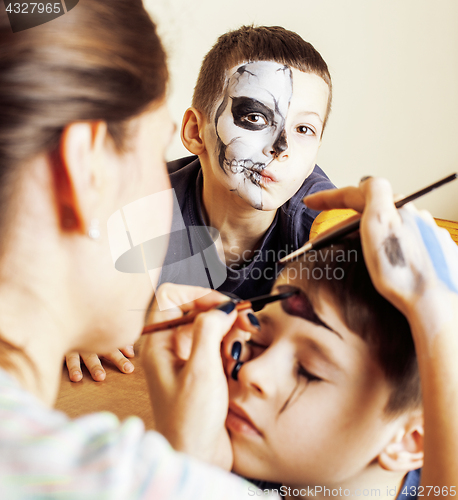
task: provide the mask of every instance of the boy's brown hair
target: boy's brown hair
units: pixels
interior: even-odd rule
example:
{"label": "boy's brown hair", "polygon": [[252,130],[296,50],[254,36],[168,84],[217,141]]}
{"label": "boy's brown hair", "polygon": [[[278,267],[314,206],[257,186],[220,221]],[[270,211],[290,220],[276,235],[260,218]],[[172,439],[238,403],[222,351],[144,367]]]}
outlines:
{"label": "boy's brown hair", "polygon": [[239,29],[227,33],[219,37],[216,43],[204,58],[194,91],[192,105],[210,119],[215,104],[224,91],[227,70],[241,63],[252,61],[274,61],[297,69],[304,72],[317,74],[326,82],[329,88],[329,97],[323,130],[330,112],[332,96],[332,86],[330,74],[327,65],[321,56],[311,44],[305,41],[296,33],[277,26],[268,27],[266,26],[243,26]]}
{"label": "boy's brown hair", "polygon": [[402,313],[376,291],[372,283],[364,260],[359,236],[351,236],[334,245],[301,257],[289,264],[282,272],[287,274],[289,268],[295,269],[295,276],[301,277],[306,293],[313,296],[323,289],[329,292],[341,315],[342,319],[348,328],[367,342],[373,355],[380,365],[393,389],[385,410],[388,416],[396,416],[410,409],[419,408],[422,402],[420,381],[415,349],[408,321]]}

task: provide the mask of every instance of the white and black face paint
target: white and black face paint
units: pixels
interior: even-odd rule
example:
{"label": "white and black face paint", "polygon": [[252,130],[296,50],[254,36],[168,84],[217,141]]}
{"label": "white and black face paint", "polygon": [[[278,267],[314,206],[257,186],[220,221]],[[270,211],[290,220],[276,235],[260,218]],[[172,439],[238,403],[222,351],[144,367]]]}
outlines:
{"label": "white and black face paint", "polygon": [[217,139],[216,152],[219,165],[228,177],[229,188],[257,209],[262,209],[262,172],[270,162],[288,148],[285,130],[285,122],[293,90],[292,73],[290,67],[271,61],[258,61],[244,64],[229,76],[222,102],[217,108],[214,120]]}

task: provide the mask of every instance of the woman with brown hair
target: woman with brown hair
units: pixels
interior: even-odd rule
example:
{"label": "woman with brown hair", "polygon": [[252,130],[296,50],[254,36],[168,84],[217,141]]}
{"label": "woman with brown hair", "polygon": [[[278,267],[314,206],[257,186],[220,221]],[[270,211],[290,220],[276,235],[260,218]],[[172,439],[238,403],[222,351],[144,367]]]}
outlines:
{"label": "woman with brown hair", "polygon": [[[49,23],[13,34],[4,7],[0,15],[0,225],[2,237],[0,251],[0,498],[152,498],[238,498],[247,491],[240,481],[174,452],[157,432],[144,432],[142,421],[132,418],[122,424],[111,414],[95,414],[73,421],[52,409],[57,393],[64,356],[69,351],[107,352],[136,341],[143,325],[143,313],[149,302],[158,275],[120,273],[114,267],[107,232],[107,220],[124,207],[148,195],[150,202],[147,220],[158,234],[167,234],[171,223],[172,199],[163,153],[174,129],[164,103],[167,80],[165,56],[154,25],[139,0],[81,0],[73,10]],[[204,314],[198,324],[204,329],[210,320],[213,333],[200,340],[202,347],[210,339],[217,348],[237,315],[225,309]],[[191,305],[215,305],[224,300],[215,292]],[[180,290],[180,303],[192,301],[194,291]],[[201,437],[215,443],[208,424],[209,413]],[[194,454],[210,461],[212,452],[193,450]],[[212,381],[225,380],[221,365]],[[167,241],[157,252],[157,258],[164,259]],[[223,426],[225,415],[218,417],[218,433]],[[196,410],[190,400],[188,411],[203,411],[201,406]],[[184,443],[175,447],[189,452]]]}

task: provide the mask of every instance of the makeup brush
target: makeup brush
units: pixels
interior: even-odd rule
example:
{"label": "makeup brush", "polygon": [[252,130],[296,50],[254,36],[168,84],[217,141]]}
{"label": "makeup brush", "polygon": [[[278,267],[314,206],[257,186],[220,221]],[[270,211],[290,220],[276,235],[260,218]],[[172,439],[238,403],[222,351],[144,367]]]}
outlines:
{"label": "makeup brush", "polygon": [[[307,242],[304,246],[279,260],[279,263],[286,263],[303,254],[312,250],[318,250],[331,244],[343,237],[358,230],[360,226],[361,216],[359,218],[348,223],[343,226],[336,229],[323,236]],[[454,173],[398,201],[394,204],[396,208],[400,208],[404,205],[428,193],[437,188],[454,180],[458,177],[458,173]]]}
{"label": "makeup brush", "polygon": [[[234,308],[239,312],[251,308],[254,312],[261,310],[266,304],[281,300],[288,298],[298,292],[296,291],[289,291],[287,292],[271,295],[264,295],[247,300],[238,302]],[[142,331],[142,335],[165,330],[186,324],[192,323],[197,315],[198,314],[205,311],[193,311],[178,318],[145,326]]]}

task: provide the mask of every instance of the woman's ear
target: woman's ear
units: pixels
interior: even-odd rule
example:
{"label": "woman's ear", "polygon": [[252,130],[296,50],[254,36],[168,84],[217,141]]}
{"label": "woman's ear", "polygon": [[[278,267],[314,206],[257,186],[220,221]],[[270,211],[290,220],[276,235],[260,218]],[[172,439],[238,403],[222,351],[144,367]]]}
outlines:
{"label": "woman's ear", "polygon": [[81,122],[68,125],[64,130],[61,138],[59,152],[52,157],[54,182],[56,190],[56,195],[62,230],[75,230],[81,233],[86,233],[91,221],[98,214],[94,214],[96,197],[94,188],[98,186],[100,178],[100,164],[104,150],[104,146],[107,135],[107,127],[105,122]]}
{"label": "woman's ear", "polygon": [[183,145],[192,153],[196,155],[202,155],[206,150],[205,143],[203,137],[205,119],[202,113],[195,108],[193,107],[187,109],[183,117],[181,132],[181,137]]}
{"label": "woman's ear", "polygon": [[389,471],[406,472],[417,469],[423,466],[424,452],[423,442],[424,432],[423,413],[420,411],[415,411],[410,415],[405,423],[378,456],[378,463],[384,469]]}

